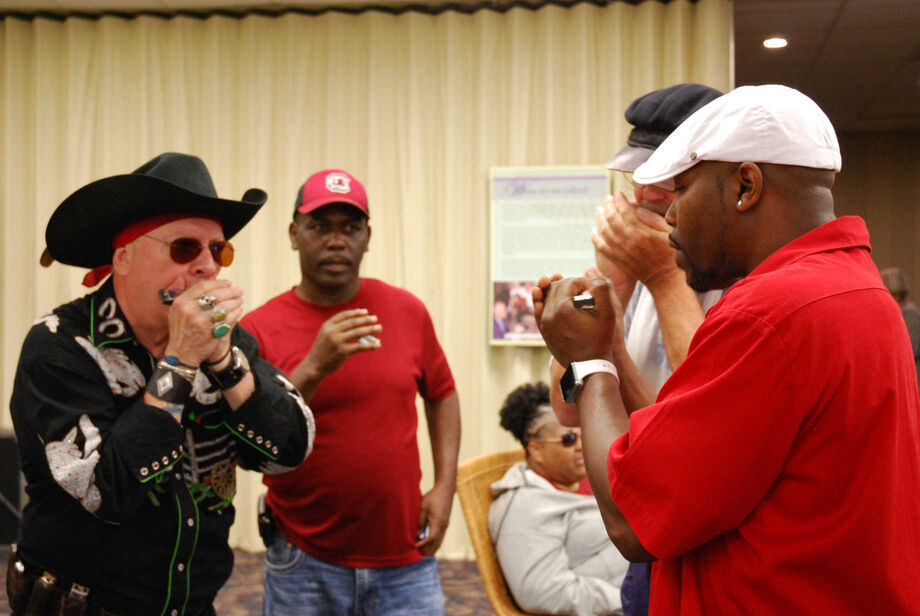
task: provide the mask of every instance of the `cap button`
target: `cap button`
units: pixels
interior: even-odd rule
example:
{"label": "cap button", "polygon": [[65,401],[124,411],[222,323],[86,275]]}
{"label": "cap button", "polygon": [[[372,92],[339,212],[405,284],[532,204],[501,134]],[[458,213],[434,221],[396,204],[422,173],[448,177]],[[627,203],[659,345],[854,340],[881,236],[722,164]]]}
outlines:
{"label": "cap button", "polygon": [[698,156],[696,152],[691,152],[690,156],[689,157],[691,161],[696,160]]}

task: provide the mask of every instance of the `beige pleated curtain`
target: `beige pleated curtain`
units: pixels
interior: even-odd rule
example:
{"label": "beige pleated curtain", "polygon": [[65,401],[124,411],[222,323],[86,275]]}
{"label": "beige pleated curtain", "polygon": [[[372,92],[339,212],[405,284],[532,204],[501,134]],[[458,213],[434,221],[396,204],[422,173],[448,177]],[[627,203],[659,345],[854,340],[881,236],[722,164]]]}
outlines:
{"label": "beige pleated curtain", "polygon": [[[21,342],[32,321],[55,306],[87,292],[80,284],[83,271],[57,264],[46,270],[38,267],[46,223],[55,206],[72,191],[99,177],[129,172],[161,151],[194,152],[208,163],[220,196],[238,198],[252,185],[266,189],[270,201],[235,241],[238,260],[223,274],[244,288],[249,309],[298,283],[299,267],[286,235],[297,187],[311,173],[325,167],[345,167],[365,182],[369,195],[373,238],[361,272],[409,289],[427,304],[457,381],[464,423],[460,459],[515,445],[498,426],[497,411],[506,393],[521,382],[544,379],[548,355],[543,348],[489,348],[489,212],[487,179],[490,166],[603,164],[627,138],[624,108],[636,95],[684,80],[702,82],[724,90],[732,83],[731,8],[729,0],[700,0],[696,2],[555,6],[531,10],[387,14],[380,12],[162,18],[153,16],[51,19],[8,17],[0,22],[0,188],[2,293],[0,297],[0,388],[3,398],[0,428],[12,429],[7,407]],[[260,549],[253,508],[262,486],[257,474],[240,473],[233,545]],[[473,557],[458,505],[440,557]],[[431,458],[423,416],[419,414],[424,490],[431,485]]]}

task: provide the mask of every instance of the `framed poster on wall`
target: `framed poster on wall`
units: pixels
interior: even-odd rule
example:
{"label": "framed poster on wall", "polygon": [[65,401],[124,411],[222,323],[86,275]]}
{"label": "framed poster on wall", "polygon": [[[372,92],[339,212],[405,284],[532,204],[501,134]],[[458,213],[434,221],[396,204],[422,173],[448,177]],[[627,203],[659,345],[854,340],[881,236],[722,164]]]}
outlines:
{"label": "framed poster on wall", "polygon": [[531,291],[540,275],[558,273],[566,277],[582,275],[587,268],[594,264],[594,251],[590,236],[595,220],[596,208],[603,205],[609,186],[607,173],[603,167],[563,166],[559,167],[494,167],[490,169],[490,225],[491,241],[490,320],[489,339],[491,345],[544,345],[534,318]]}

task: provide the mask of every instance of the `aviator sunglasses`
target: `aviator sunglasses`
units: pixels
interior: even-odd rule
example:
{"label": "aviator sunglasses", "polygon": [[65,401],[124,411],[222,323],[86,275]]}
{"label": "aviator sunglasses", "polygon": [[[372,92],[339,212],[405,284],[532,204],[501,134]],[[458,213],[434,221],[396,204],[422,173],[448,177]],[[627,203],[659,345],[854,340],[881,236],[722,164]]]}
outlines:
{"label": "aviator sunglasses", "polygon": [[[144,235],[148,238],[169,246],[170,257],[176,264],[184,264],[189,263],[196,259],[203,249],[202,245],[197,239],[189,238],[178,238],[170,242],[148,235]],[[234,257],[234,249],[230,242],[223,240],[210,241],[207,247],[214,261],[219,265],[223,267],[229,266],[232,262]]]}
{"label": "aviator sunglasses", "polygon": [[535,441],[540,442],[561,443],[565,447],[570,447],[575,445],[580,436],[580,434],[573,431],[569,431],[559,437],[550,439],[530,439],[531,442]]}

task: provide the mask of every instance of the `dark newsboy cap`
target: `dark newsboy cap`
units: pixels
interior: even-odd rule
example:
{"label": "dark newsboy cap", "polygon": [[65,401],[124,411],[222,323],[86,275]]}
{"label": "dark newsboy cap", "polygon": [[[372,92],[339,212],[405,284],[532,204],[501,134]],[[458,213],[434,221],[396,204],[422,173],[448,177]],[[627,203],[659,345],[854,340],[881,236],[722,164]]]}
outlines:
{"label": "dark newsboy cap", "polygon": [[634,126],[627,140],[627,145],[618,152],[607,164],[608,169],[630,172],[635,170],[686,118],[705,105],[723,94],[719,91],[704,85],[693,83],[683,83],[648,93],[636,99],[630,104],[625,113],[625,119]]}

